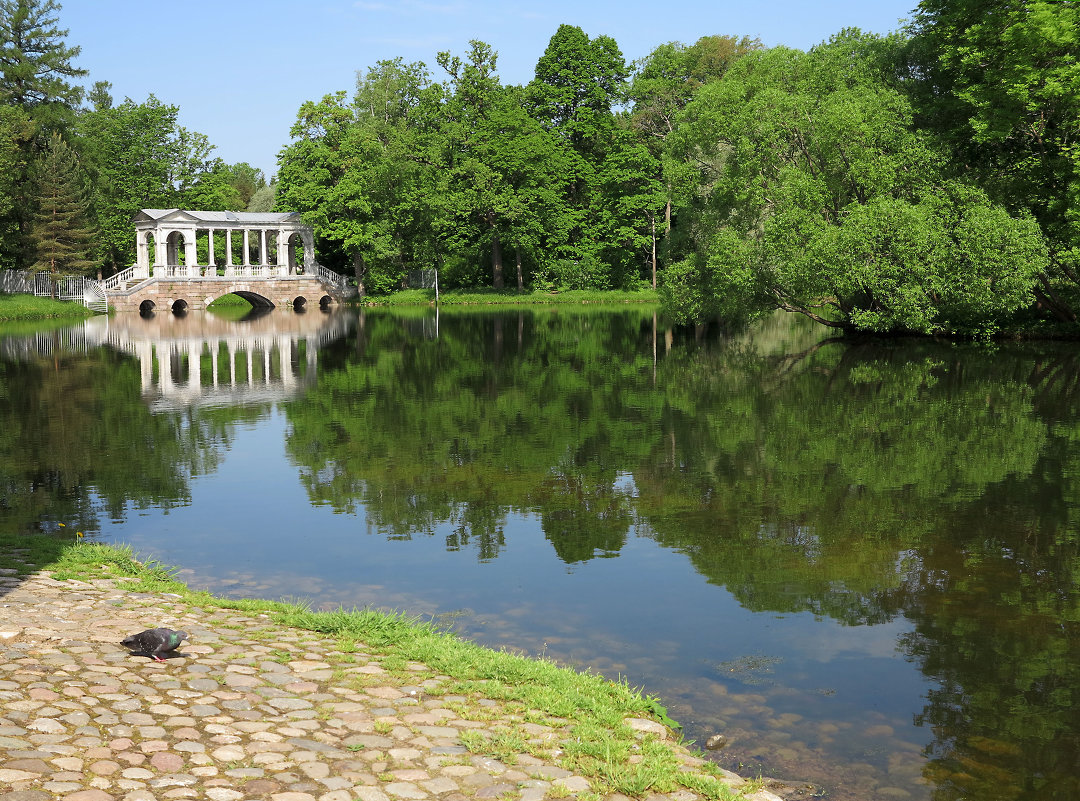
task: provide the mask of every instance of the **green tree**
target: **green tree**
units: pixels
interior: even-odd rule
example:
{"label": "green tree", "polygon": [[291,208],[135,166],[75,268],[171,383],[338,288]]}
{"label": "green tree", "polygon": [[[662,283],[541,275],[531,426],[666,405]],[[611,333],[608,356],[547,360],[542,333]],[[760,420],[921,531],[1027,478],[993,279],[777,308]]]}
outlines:
{"label": "green tree", "polygon": [[226,166],[229,174],[229,183],[236,193],[236,208],[231,210],[247,210],[257,192],[268,185],[263,171],[245,162]]}
{"label": "green tree", "polygon": [[194,181],[182,194],[179,200],[180,207],[192,209],[222,211],[227,210],[238,211],[246,209],[246,204],[242,202],[242,195],[234,183],[234,174],[230,166],[225,164],[220,158],[208,160],[205,170],[198,174]]}
{"label": "green tree", "polygon": [[81,48],[68,46],[63,42],[69,31],[57,28],[58,16],[61,6],[56,0],[2,0],[0,6],[0,95],[5,103],[29,107],[58,102],[71,108],[81,100],[81,89],[68,83],[66,79],[85,76],[88,72],[73,66],[72,61],[79,56]]}
{"label": "green tree", "polygon": [[[0,124],[0,133],[6,137],[0,149],[16,146],[21,152],[3,165],[12,169],[0,182],[0,232],[0,264],[25,268],[32,260],[31,247],[28,240],[37,192],[30,169],[38,153],[47,149],[50,133],[67,128],[82,95],[82,89],[69,83],[69,79],[83,77],[87,72],[72,65],[81,48],[67,46],[64,40],[69,32],[57,26],[60,6],[55,0],[0,0],[0,106],[19,108],[25,119],[17,122],[10,116]],[[31,123],[28,131],[25,120]]]}
{"label": "green tree", "polygon": [[465,59],[442,52],[437,58],[450,77],[440,109],[440,177],[444,191],[442,233],[449,246],[463,253],[490,253],[491,283],[496,289],[505,286],[504,249],[510,244],[516,252],[518,288],[523,284],[521,261],[523,252],[540,260],[543,248],[558,247],[566,224],[561,218],[561,189],[566,186],[565,172],[573,162],[567,147],[524,110],[519,89],[501,86],[496,71],[497,54],[484,42],[473,41]]}
{"label": "green tree", "polygon": [[107,92],[98,93],[96,106],[81,113],[78,122],[81,150],[93,184],[92,206],[98,230],[95,256],[102,268],[112,271],[123,269],[133,263],[135,257],[131,221],[139,209],[181,207],[188,195],[197,203],[209,203],[220,208],[228,208],[231,187],[218,159],[210,158],[212,147],[204,135],[189,131],[177,123],[179,108],[161,103],[153,94],[144,103],[136,103],[129,98],[114,106]]}
{"label": "green tree", "polygon": [[0,105],[0,269],[12,269],[25,266],[24,249],[20,228],[23,209],[19,207],[25,194],[30,146],[34,133],[35,127],[28,113],[18,106]]}
{"label": "green tree", "polygon": [[621,52],[613,38],[601,35],[592,40],[579,27],[563,24],[551,38],[535,69],[535,77],[528,87],[531,112],[550,129],[565,137],[580,154],[587,157],[601,157],[614,124],[612,109],[625,99],[628,70]]}
{"label": "green tree", "polygon": [[38,193],[37,207],[30,238],[36,257],[34,269],[58,273],[86,273],[94,264],[90,256],[93,245],[94,233],[87,220],[88,206],[86,180],[77,156],[57,132],[51,136],[47,150],[40,156],[36,166]]}
{"label": "green tree", "polygon": [[945,138],[957,158],[956,171],[977,174],[980,185],[1012,211],[1028,213],[1037,219],[1050,245],[1051,268],[1042,275],[1038,290],[1042,301],[1064,319],[1075,320],[1080,309],[1075,300],[1060,295],[1063,284],[1073,296],[1080,281],[1080,148],[1077,144],[1080,114],[1080,7],[1077,3],[1036,0],[1014,3],[1003,0],[924,0],[917,7],[914,23],[913,62],[916,69],[916,101],[926,124]]}
{"label": "green tree", "polygon": [[1046,264],[1046,249],[1034,220],[1011,216],[979,190],[949,178],[934,143],[914,129],[911,103],[886,79],[891,56],[903,41],[847,31],[807,53],[779,47],[744,57],[720,80],[706,84],[684,111],[672,140],[674,158],[693,167],[690,184],[681,187],[680,236],[690,242],[690,257],[668,271],[665,296],[671,308],[686,316],[782,308],[838,328],[887,331],[978,333],[996,327],[1004,318],[1029,304],[1034,280]]}
{"label": "green tree", "polygon": [[276,183],[271,183],[263,186],[256,190],[249,201],[245,211],[251,212],[270,212],[274,210],[276,201]]}
{"label": "green tree", "polygon": [[[311,225],[319,243],[320,261],[340,264],[343,259],[351,260],[362,297],[367,269],[365,254],[369,260],[374,238],[372,234],[373,220],[371,206],[355,187],[356,171],[349,168],[362,168],[365,164],[353,150],[350,131],[353,118],[344,90],[324,97],[319,103],[305,102],[299,109],[297,122],[290,131],[294,141],[281,152],[279,159],[280,192],[277,202],[301,212],[306,223]],[[327,252],[327,248],[338,251],[338,258]]]}
{"label": "green tree", "polygon": [[[690,48],[678,42],[667,43],[657,47],[646,57],[635,62],[627,95],[632,105],[629,125],[643,136],[645,144],[656,159],[656,170],[660,173],[666,140],[675,129],[677,116],[704,83],[722,77],[735,61],[749,53],[761,49],[760,40],[714,35],[702,37]],[[654,216],[650,216],[652,286],[656,288],[658,234],[665,237],[670,232],[672,220],[672,178],[670,174],[664,181],[666,195],[662,226],[658,226]]]}

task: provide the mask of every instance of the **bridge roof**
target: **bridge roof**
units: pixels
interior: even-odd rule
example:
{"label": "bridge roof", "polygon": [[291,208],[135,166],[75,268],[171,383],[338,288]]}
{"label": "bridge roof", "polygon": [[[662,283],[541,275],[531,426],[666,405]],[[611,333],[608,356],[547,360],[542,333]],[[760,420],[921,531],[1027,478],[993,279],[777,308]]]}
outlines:
{"label": "bridge roof", "polygon": [[183,210],[174,208],[172,209],[143,209],[135,216],[135,221],[158,221],[171,219],[211,223],[232,223],[265,224],[288,222],[299,222],[299,212],[247,212]]}

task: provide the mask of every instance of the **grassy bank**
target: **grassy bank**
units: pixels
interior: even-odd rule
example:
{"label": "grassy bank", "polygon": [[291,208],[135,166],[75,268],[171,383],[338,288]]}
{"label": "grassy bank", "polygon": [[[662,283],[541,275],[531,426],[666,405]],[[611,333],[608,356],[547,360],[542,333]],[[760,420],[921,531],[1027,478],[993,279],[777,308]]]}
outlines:
{"label": "grassy bank", "polygon": [[94,312],[87,309],[80,303],[61,301],[21,293],[19,294],[0,294],[0,321],[22,321],[56,319],[80,319],[93,316]]}
{"label": "grassy bank", "polygon": [[[556,292],[508,289],[499,290],[491,289],[454,290],[440,291],[439,305],[565,305],[598,304],[610,305],[632,303],[659,303],[659,297],[654,290],[624,291],[571,290]],[[427,289],[409,289],[385,295],[365,297],[362,302],[366,305],[383,306],[400,306],[427,305],[435,303],[435,291]]]}
{"label": "grassy bank", "polygon": [[[434,694],[473,695],[500,701],[502,709],[487,734],[467,733],[461,741],[472,752],[511,761],[526,748],[526,738],[514,727],[532,723],[571,727],[558,752],[557,762],[570,771],[590,778],[598,795],[581,794],[588,801],[616,791],[632,797],[690,789],[712,799],[738,798],[718,777],[719,769],[707,762],[688,772],[671,744],[648,735],[642,738],[623,722],[628,717],[663,719],[666,712],[657,701],[620,682],[559,667],[551,662],[487,649],[461,639],[419,619],[369,610],[317,612],[296,603],[224,599],[186,587],[163,565],[139,561],[129,549],[80,542],[74,532],[69,536],[0,536],[0,565],[27,573],[29,569],[10,557],[13,547],[30,554],[24,557],[37,569],[49,569],[58,580],[116,578],[134,593],[170,593],[198,610],[229,609],[265,614],[277,625],[316,632],[332,640],[343,664],[359,646],[379,654],[381,665],[404,683],[413,684],[425,677],[408,668],[410,662],[424,663],[434,674],[452,677]],[[497,725],[506,720],[519,721],[507,727]]]}

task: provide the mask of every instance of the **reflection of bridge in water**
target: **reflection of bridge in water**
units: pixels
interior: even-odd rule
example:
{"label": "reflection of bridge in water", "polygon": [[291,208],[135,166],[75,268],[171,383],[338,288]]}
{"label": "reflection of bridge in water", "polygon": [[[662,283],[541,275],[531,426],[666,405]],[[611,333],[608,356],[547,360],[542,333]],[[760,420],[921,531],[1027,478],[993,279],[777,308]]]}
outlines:
{"label": "reflection of bridge in water", "polygon": [[318,350],[346,335],[352,326],[352,314],[298,314],[282,311],[268,313],[252,320],[230,321],[210,314],[137,316],[95,317],[76,327],[0,339],[0,357],[9,360],[21,360],[64,353],[86,353],[106,345],[139,360],[142,396],[154,412],[174,411],[195,406],[228,406],[262,404],[285,400],[314,383]]}

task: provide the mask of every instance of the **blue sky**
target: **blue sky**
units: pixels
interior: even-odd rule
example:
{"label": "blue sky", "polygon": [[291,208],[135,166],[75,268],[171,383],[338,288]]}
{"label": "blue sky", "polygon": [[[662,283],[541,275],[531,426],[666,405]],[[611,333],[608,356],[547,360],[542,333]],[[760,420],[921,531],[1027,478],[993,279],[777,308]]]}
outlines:
{"label": "blue sky", "polygon": [[499,53],[499,73],[504,83],[526,83],[553,33],[562,22],[579,26],[590,36],[613,36],[628,61],[647,55],[657,44],[670,41],[692,43],[702,35],[719,34],[758,37],[768,47],[781,44],[806,50],[847,26],[880,33],[897,30],[900,20],[909,17],[916,0],[849,0],[813,3],[782,0],[762,4],[731,0],[587,2],[516,0],[190,0],[184,3],[134,2],[127,0],[61,0],[60,27],[69,29],[68,44],[83,48],[76,64],[90,72],[85,85],[97,80],[111,81],[117,102],[126,97],[142,102],[152,92],[163,102],[180,107],[180,124],[207,135],[219,156],[230,163],[245,161],[273,174],[278,151],[289,142],[289,131],[301,103],[337,90],[352,91],[357,73],[380,60],[397,57],[426,63],[439,81],[444,77],[434,60],[441,49],[464,55],[470,39],[484,40]]}

